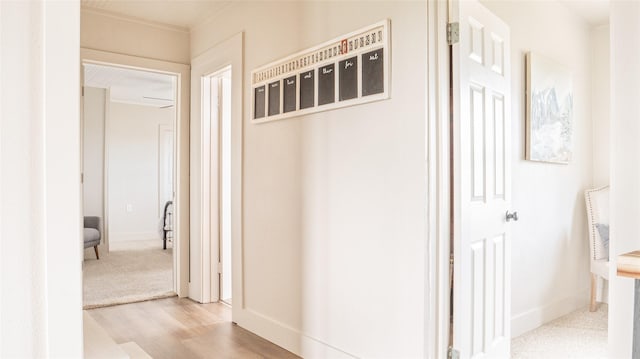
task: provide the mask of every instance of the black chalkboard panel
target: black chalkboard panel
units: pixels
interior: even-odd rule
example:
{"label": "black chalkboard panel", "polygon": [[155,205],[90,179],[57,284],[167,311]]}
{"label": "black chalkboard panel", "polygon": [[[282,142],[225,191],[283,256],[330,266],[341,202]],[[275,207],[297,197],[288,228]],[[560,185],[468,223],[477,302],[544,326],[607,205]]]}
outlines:
{"label": "black chalkboard panel", "polygon": [[315,70],[309,70],[311,71],[304,72],[300,74],[300,109],[304,109],[316,106],[315,105]]}
{"label": "black chalkboard panel", "polygon": [[385,92],[384,91],[384,82],[383,49],[380,49],[362,54],[362,95],[366,96]]}
{"label": "black chalkboard panel", "polygon": [[272,116],[280,114],[280,81],[276,81],[269,84],[269,90],[268,97],[269,97],[268,116]]}
{"label": "black chalkboard panel", "polygon": [[283,96],[283,113],[291,112],[296,110],[296,86],[297,78],[295,75],[288,78],[284,79]]}
{"label": "black chalkboard panel", "polygon": [[357,57],[353,57],[339,62],[339,100],[341,101],[356,98],[357,96],[357,74],[358,70]]}
{"label": "black chalkboard panel", "polygon": [[254,88],[254,119],[264,118],[265,114],[265,85]]}
{"label": "black chalkboard panel", "polygon": [[322,105],[332,103],[335,101],[335,64],[330,64],[319,68],[318,81],[318,105]]}

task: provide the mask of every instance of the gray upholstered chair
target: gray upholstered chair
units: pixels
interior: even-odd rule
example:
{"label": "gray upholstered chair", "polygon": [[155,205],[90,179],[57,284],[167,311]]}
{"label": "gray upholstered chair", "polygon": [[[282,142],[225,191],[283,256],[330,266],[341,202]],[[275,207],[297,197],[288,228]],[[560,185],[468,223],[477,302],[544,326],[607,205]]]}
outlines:
{"label": "gray upholstered chair", "polygon": [[101,238],[100,227],[100,217],[92,216],[84,216],[84,229],[83,233],[84,239],[84,248],[94,247],[96,258],[99,259],[98,244],[99,246]]}

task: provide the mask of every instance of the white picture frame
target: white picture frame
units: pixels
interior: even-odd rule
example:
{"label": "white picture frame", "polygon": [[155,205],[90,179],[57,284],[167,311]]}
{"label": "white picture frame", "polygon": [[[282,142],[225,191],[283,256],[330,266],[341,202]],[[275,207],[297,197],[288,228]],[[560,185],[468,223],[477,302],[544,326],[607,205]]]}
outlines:
{"label": "white picture frame", "polygon": [[570,70],[564,66],[535,53],[529,52],[526,56],[526,145],[525,156],[526,160],[542,162],[565,164],[570,163],[573,155],[572,143],[573,131],[573,100],[572,77]]}

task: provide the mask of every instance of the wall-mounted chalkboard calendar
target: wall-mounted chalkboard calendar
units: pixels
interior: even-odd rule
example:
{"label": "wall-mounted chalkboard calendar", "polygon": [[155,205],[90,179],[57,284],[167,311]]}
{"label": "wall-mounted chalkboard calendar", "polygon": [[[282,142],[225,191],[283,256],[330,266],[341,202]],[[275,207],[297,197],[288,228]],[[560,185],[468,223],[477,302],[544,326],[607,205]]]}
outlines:
{"label": "wall-mounted chalkboard calendar", "polygon": [[386,99],[390,98],[390,23],[388,19],[375,24],[334,39],[312,48],[294,54],[256,69],[251,72],[252,96],[252,122],[259,123],[293,117]]}

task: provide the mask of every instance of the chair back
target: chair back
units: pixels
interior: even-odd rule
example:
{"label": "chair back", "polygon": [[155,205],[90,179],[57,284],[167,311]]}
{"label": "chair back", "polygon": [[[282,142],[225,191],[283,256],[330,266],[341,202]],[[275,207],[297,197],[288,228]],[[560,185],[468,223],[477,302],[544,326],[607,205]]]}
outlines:
{"label": "chair back", "polygon": [[591,261],[607,258],[608,253],[606,251],[597,228],[596,225],[597,223],[609,225],[609,186],[599,187],[601,188],[590,189],[585,191],[585,195],[589,234],[590,257]]}

